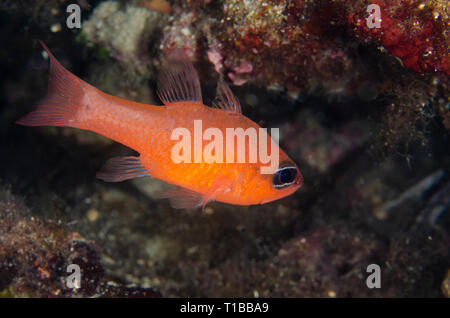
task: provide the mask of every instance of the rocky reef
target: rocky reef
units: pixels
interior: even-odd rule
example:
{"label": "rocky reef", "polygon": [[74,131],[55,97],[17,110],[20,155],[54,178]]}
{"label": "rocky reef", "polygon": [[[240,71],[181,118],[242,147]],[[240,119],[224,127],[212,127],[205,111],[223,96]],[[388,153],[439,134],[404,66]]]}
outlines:
{"label": "rocky reef", "polygon": [[[216,72],[215,79],[220,73],[235,85],[252,84],[261,85],[277,92],[285,92],[292,100],[315,94],[328,96],[330,101],[363,99],[369,101],[381,96],[391,96],[393,102],[387,113],[386,135],[405,137],[413,125],[422,124],[432,114],[440,116],[444,125],[448,128],[448,94],[441,94],[448,91],[450,69],[448,29],[449,25],[448,8],[445,3],[437,1],[374,1],[380,8],[381,23],[379,28],[369,28],[367,23],[368,15],[366,1],[257,1],[247,0],[201,1],[175,1],[169,14],[146,9],[152,1],[136,2],[136,7],[129,6],[125,9],[113,0],[100,3],[84,25],[82,33],[84,39],[107,48],[116,59],[123,62],[133,75],[144,72],[143,79],[148,79],[153,69],[150,65],[158,65],[160,59],[173,49],[180,47],[199,64],[205,75],[211,74],[211,66]],[[397,117],[408,118],[409,127]],[[401,78],[394,76],[401,73]]]}
{"label": "rocky reef", "polygon": [[[445,1],[373,0],[380,8],[380,28],[368,27],[367,1],[315,0],[175,0],[89,1],[77,1],[81,9],[81,29],[66,28],[68,1],[36,1],[33,7],[25,1],[3,1],[0,5],[0,75],[0,178],[0,297],[433,297],[449,297],[450,159],[449,142],[450,118],[448,6]],[[246,116],[266,127],[280,127],[281,146],[299,166],[305,178],[304,186],[292,196],[265,205],[242,207],[213,203],[202,210],[173,211],[167,202],[154,199],[154,193],[167,185],[145,178],[115,184],[95,180],[95,173],[109,157],[129,154],[132,150],[92,133],[68,128],[26,128],[12,124],[45,95],[48,65],[37,40],[44,40],[63,65],[84,80],[110,94],[146,103],[159,104],[154,89],[162,58],[175,48],[182,48],[198,68],[206,104],[214,98],[216,81],[222,75],[240,100]],[[67,266],[75,263],[83,269],[81,288],[67,288]],[[381,269],[381,289],[366,286],[368,264],[378,264]]]}
{"label": "rocky reef", "polygon": [[[95,243],[86,240],[77,232],[71,231],[70,225],[48,219],[44,220],[32,215],[21,199],[13,195],[9,188],[1,188],[0,194],[0,280],[2,297],[160,297],[160,294],[150,289],[120,286],[116,283],[106,280]],[[80,280],[71,287],[68,283],[68,278],[72,272],[67,270],[70,265],[77,265],[80,269]]]}

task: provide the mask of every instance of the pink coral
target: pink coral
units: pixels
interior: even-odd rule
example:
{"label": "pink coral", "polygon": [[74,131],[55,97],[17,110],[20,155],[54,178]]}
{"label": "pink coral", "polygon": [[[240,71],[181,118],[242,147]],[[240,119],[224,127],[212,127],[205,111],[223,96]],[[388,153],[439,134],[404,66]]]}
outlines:
{"label": "pink coral", "polygon": [[223,63],[222,65],[223,59],[223,58],[220,52],[216,47],[212,46],[211,46],[209,50],[207,51],[207,55],[210,62],[214,65],[216,72],[221,73],[223,69]]}

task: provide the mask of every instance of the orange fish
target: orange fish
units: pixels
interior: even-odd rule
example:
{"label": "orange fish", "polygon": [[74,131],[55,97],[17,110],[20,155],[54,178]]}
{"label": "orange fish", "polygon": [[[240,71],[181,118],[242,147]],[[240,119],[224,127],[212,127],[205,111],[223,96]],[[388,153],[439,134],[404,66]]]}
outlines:
{"label": "orange fish", "polygon": [[[162,192],[159,196],[170,199],[173,208],[192,208],[202,206],[213,200],[238,205],[248,205],[261,204],[282,198],[295,192],[302,184],[303,178],[297,166],[278,146],[268,134],[264,135],[265,130],[242,114],[239,102],[222,78],[218,82],[215,108],[203,105],[198,75],[188,58],[179,52],[166,60],[166,69],[159,78],[157,93],[165,106],[149,105],[127,100],[107,94],[86,83],[65,69],[50,52],[48,48],[41,42],[50,57],[50,68],[48,93],[45,99],[38,105],[36,110],[17,121],[19,124],[31,126],[64,126],[87,130],[103,135],[137,151],[139,156],[116,157],[109,160],[97,175],[99,179],[114,182],[140,177],[149,176],[162,180],[177,187]],[[262,168],[267,166],[267,162],[260,159],[251,160],[250,146],[242,148],[234,138],[224,140],[223,148],[230,144],[231,156],[222,162],[218,160],[212,162],[204,156],[209,144],[210,154],[215,156],[223,153],[217,148],[211,149],[212,137],[197,139],[195,123],[200,123],[205,132],[211,128],[226,135],[230,128],[241,128],[246,131],[250,128],[260,132],[260,143],[256,145],[261,149],[264,145],[273,153],[278,153],[278,166],[268,173],[262,173]],[[181,141],[174,139],[173,133],[178,127],[193,134],[185,141],[192,142],[194,150],[192,154],[183,153],[192,148],[183,148],[182,155],[191,160],[175,162],[173,151]],[[245,161],[234,160],[240,155]],[[266,145],[262,139],[268,136]]]}

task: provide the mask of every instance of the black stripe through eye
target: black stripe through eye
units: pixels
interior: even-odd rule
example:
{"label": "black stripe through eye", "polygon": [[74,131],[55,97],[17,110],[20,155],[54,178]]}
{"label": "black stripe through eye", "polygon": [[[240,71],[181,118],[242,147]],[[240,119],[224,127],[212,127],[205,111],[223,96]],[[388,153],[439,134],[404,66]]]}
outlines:
{"label": "black stripe through eye", "polygon": [[275,188],[281,188],[287,186],[291,184],[296,180],[297,176],[297,168],[295,167],[283,167],[285,168],[281,168],[274,174],[273,183],[273,184]]}

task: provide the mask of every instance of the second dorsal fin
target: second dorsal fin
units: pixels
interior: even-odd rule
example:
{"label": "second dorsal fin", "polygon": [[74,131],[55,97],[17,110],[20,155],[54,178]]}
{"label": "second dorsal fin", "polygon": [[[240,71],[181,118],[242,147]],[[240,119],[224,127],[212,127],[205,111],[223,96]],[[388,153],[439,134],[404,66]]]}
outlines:
{"label": "second dorsal fin", "polygon": [[234,95],[227,83],[226,83],[222,77],[220,77],[217,86],[216,98],[213,104],[214,107],[225,110],[231,112],[241,114],[242,112],[241,106],[238,99]]}
{"label": "second dorsal fin", "polygon": [[161,100],[166,106],[174,103],[187,101],[202,102],[202,98],[200,84],[197,72],[187,56],[181,49],[177,49],[170,54],[163,62],[163,69],[158,79],[158,83],[157,94]]}

